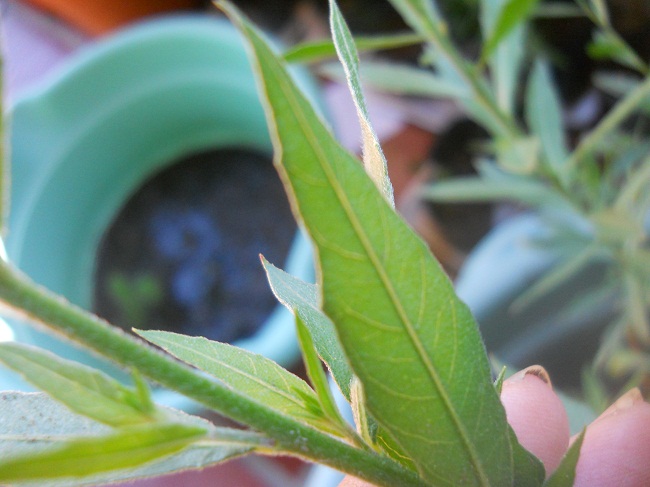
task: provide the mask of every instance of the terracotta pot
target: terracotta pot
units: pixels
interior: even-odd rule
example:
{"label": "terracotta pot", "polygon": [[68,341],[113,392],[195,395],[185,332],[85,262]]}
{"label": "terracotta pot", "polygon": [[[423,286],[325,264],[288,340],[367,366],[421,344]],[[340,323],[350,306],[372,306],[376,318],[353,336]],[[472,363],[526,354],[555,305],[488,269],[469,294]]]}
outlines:
{"label": "terracotta pot", "polygon": [[54,15],[76,27],[85,33],[96,36],[107,33],[117,28],[142,18],[153,15],[167,13],[174,11],[195,9],[204,3],[200,0],[121,0],[110,2],[99,0],[26,0],[26,2]]}

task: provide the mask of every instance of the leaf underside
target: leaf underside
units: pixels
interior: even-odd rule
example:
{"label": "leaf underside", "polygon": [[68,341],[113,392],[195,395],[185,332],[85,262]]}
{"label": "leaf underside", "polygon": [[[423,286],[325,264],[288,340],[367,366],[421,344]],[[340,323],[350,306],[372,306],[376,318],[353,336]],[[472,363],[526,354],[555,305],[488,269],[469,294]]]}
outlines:
{"label": "leaf underside", "polygon": [[123,385],[116,380],[99,371],[73,361],[63,359],[47,351],[13,342],[0,343],[0,361],[22,375],[25,379],[78,413],[110,426],[124,426],[151,422],[155,416],[155,409],[149,404],[143,404],[135,391]]}
{"label": "leaf underside", "polygon": [[192,337],[164,331],[151,331],[136,330],[139,335],[185,362],[213,376],[239,392],[270,409],[314,427],[334,433],[340,431],[337,426],[330,424],[320,406],[316,395],[306,382],[265,357],[228,344],[212,341],[202,337]]}
{"label": "leaf underside", "polygon": [[355,373],[363,383],[368,409],[379,424],[414,462],[424,479],[436,485],[508,485],[512,483],[513,460],[508,428],[503,409],[492,385],[488,360],[475,323],[466,306],[458,300],[448,279],[425,245],[390,208],[356,159],[338,144],[301,93],[294,86],[281,63],[249,24],[230,9],[225,9],[239,22],[255,54],[255,63],[267,101],[267,112],[276,149],[276,164],[290,195],[293,209],[302,220],[317,248],[324,310],[336,325],[343,347]]}
{"label": "leaf underside", "polygon": [[[38,456],[65,446],[67,442],[77,439],[97,443],[103,441],[117,430],[72,412],[62,405],[43,393],[28,393],[6,392],[0,394],[0,478],[7,480],[9,475],[16,477],[20,467],[35,480],[40,472],[46,476],[25,485],[50,486],[97,485],[104,482],[114,482],[155,476],[181,470],[202,468],[251,451],[256,446],[250,433],[215,427],[203,419],[170,409],[166,410],[168,421],[164,427],[159,424],[144,425],[148,430],[143,434],[152,436],[151,449],[142,448],[139,452],[143,461],[149,457],[150,461],[142,465],[125,469],[128,463],[135,463],[132,449],[120,463],[113,457],[112,464],[90,463],[92,459],[83,467],[89,476],[82,478],[66,477],[63,469],[67,467],[69,473],[81,467],[68,464],[69,457],[76,461],[85,453],[74,449],[87,450],[83,444],[73,448],[65,455],[46,457],[48,463],[39,461]],[[165,438],[155,434],[156,428],[169,428],[170,421],[179,426],[178,444],[173,444],[171,436]],[[6,462],[24,455],[29,455],[22,468],[19,463],[7,468]],[[196,443],[192,439],[193,431],[210,440]],[[119,450],[127,450],[125,442],[118,442]],[[162,439],[168,442],[167,449],[159,447]],[[154,459],[167,453],[163,459]],[[52,472],[59,474],[53,478]],[[190,435],[183,439],[185,433]]]}
{"label": "leaf underside", "polygon": [[263,260],[263,264],[272,289],[278,300],[301,319],[304,324],[309,330],[314,340],[314,345],[319,355],[328,368],[334,380],[345,397],[350,401],[350,386],[353,375],[336,334],[335,326],[320,308],[318,286],[304,282]]}

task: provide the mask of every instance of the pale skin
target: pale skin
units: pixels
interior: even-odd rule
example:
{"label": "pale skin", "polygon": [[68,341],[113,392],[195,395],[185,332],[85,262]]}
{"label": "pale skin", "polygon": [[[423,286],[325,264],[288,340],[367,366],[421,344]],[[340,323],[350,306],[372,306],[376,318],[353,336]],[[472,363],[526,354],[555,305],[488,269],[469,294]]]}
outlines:
{"label": "pale skin", "polygon": [[[598,487],[603,486],[630,487],[650,485],[650,403],[645,402],[638,390],[634,389],[624,395],[587,427],[576,474],[575,487]],[[548,475],[556,469],[571,442],[567,414],[560,400],[553,390],[547,373],[538,365],[523,370],[504,382],[501,397],[508,419],[522,445],[537,456],[544,464]],[[373,487],[369,484],[348,475],[338,487]]]}

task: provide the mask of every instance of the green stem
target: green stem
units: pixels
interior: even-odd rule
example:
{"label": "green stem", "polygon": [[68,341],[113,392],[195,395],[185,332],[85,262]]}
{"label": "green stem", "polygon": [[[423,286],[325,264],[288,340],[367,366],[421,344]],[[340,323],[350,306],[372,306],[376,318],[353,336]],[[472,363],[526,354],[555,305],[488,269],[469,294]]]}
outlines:
{"label": "green stem", "polygon": [[647,79],[619,102],[616,105],[580,143],[567,162],[569,170],[574,170],[577,165],[588,155],[594,152],[597,146],[602,143],[606,136],[613,131],[630,115],[637,110],[643,100],[650,95],[650,75]]}
{"label": "green stem", "polygon": [[416,2],[405,0],[389,0],[394,8],[400,12],[402,16],[414,30],[430,42],[446,59],[471,90],[473,94],[473,100],[483,108],[490,116],[494,125],[498,130],[498,135],[508,138],[516,138],[520,136],[520,131],[513,120],[501,111],[491,94],[483,83],[483,77],[478,74],[458,51],[453,44],[447,33],[446,25],[432,13],[419,10]]}
{"label": "green stem", "polygon": [[453,45],[444,39],[437,46],[446,55],[447,59],[454,67],[457,72],[473,92],[474,101],[483,107],[484,110],[490,115],[492,122],[498,129],[498,135],[509,139],[513,139],[517,138],[521,135],[519,130],[511,119],[500,110],[497,104],[483,83],[483,79],[481,75],[470,67],[463,57],[457,53]]}
{"label": "green stem", "polygon": [[308,460],[318,462],[366,480],[379,486],[422,486],[426,485],[414,472],[406,469],[393,460],[366,450],[362,450],[328,434],[321,432],[267,408],[228,388],[217,381],[209,379],[193,369],[91,314],[70,304],[62,298],[37,285],[7,263],[0,263],[0,301],[32,320],[45,326],[93,350],[126,368],[134,368],[147,377],[163,386],[176,391],[234,420],[247,425],[277,441],[278,449]]}

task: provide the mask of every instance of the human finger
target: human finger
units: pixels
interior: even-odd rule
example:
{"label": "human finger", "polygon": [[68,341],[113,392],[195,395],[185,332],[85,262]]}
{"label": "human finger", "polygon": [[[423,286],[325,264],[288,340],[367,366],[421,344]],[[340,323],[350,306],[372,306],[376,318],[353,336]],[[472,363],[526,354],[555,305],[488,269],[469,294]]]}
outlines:
{"label": "human finger", "polygon": [[539,458],[545,466],[546,474],[549,475],[557,468],[569,445],[570,433],[567,413],[561,401],[552,388],[550,379],[546,371],[540,366],[532,366],[518,372],[508,379],[504,381],[501,394],[501,400],[505,408],[508,421],[512,427],[520,443],[529,451]]}
{"label": "human finger", "polygon": [[581,450],[576,472],[575,487],[594,487],[615,485],[619,487],[645,486],[650,485],[650,404],[644,401],[638,389],[633,389],[619,399],[587,428]]}

